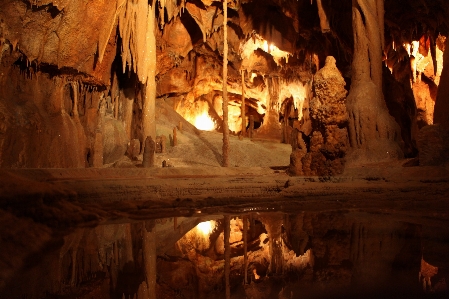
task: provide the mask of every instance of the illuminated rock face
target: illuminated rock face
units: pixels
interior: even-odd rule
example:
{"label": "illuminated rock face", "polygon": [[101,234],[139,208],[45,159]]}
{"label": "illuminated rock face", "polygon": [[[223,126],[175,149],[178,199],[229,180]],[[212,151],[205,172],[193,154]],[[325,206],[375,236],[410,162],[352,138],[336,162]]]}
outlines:
{"label": "illuminated rock face", "polygon": [[[87,110],[100,109],[99,101],[109,97],[115,119],[126,132],[126,138],[114,138],[116,144],[106,144],[102,151],[112,146],[122,149],[127,140],[138,139],[143,144],[146,135],[154,135],[156,117],[154,103],[156,97],[170,100],[178,113],[200,129],[221,131],[222,111],[219,107],[222,95],[223,14],[221,1],[178,1],[158,0],[154,6],[143,0],[86,1],[85,6],[72,1],[30,1],[6,0],[0,10],[0,90],[1,99],[0,130],[6,136],[0,140],[0,165],[7,167],[90,167],[95,136],[102,136],[103,140],[110,143],[109,133],[97,125],[93,110],[86,118]],[[228,36],[229,54],[227,88],[229,95],[229,129],[239,135],[243,123],[248,124],[250,114],[256,119],[257,125],[253,137],[274,139],[289,143],[294,128],[316,141],[336,143],[314,154],[316,159],[307,158],[308,164],[326,163],[343,154],[334,152],[337,142],[333,136],[344,136],[336,127],[326,128],[332,121],[342,130],[338,116],[325,113],[318,107],[334,96],[329,94],[316,95],[317,102],[310,97],[312,77],[329,54],[335,56],[339,70],[345,70],[346,89],[356,85],[356,80],[348,75],[353,53],[353,38],[347,35],[351,30],[351,1],[261,0],[229,1]],[[401,133],[383,105],[349,110],[361,114],[370,114],[365,119],[379,118],[379,122],[365,121],[363,127],[371,126],[369,136],[374,135],[376,124],[383,135],[401,135],[404,142],[401,147],[408,157],[417,156],[416,143],[418,129],[433,122],[434,102],[437,120],[446,114],[444,101],[436,101],[436,94],[446,94],[443,67],[444,37],[435,24],[434,19],[444,19],[447,3],[407,0],[408,5],[399,7],[395,1],[385,1],[385,21],[378,26],[388,32],[382,45],[385,64],[392,71],[391,83],[384,93],[389,112],[401,126]],[[381,153],[388,147],[396,158],[401,156],[400,150],[390,143],[400,142],[398,138],[389,136],[390,140],[365,147],[361,151]],[[415,32],[408,27],[416,9],[429,12],[419,19],[426,31]],[[29,120],[41,135],[35,141],[20,115]],[[354,97],[375,94],[368,85],[358,91],[354,88]],[[66,103],[77,107],[72,116],[70,107],[62,108],[63,98],[59,93],[65,93]],[[119,156],[103,154],[108,163],[116,162]],[[331,104],[337,114],[352,100],[340,105]],[[380,85],[380,69],[376,67],[376,84]],[[54,117],[64,109],[70,116]],[[340,166],[331,166],[333,174],[342,170]],[[404,36],[398,32],[414,32],[412,37]],[[54,137],[61,132],[64,139],[60,142]],[[376,60],[380,60],[381,53],[376,46]],[[76,90],[65,85],[79,84]],[[311,173],[327,173],[314,170],[307,170]],[[11,121],[15,114],[19,121]],[[242,121],[242,110],[247,113]],[[37,140],[45,144],[36,146]],[[47,156],[46,148],[53,152]],[[242,96],[246,101],[242,108]],[[316,110],[314,116],[308,114]]]}

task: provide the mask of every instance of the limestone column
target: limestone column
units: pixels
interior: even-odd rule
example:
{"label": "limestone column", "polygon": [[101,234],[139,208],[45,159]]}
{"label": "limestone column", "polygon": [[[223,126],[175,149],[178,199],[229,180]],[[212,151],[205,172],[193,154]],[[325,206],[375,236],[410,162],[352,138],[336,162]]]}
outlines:
{"label": "limestone column", "polygon": [[143,126],[143,136],[151,136],[155,141],[156,135],[155,107],[156,93],[156,82],[155,78],[156,72],[156,50],[155,25],[155,4],[150,5],[148,9],[148,19],[147,17],[148,25],[146,34],[147,50],[148,67],[147,80],[145,86],[145,96],[143,102],[143,120],[142,118]]}
{"label": "limestone column", "polygon": [[224,31],[224,38],[223,61],[223,102],[222,106],[223,112],[223,145],[222,149],[223,157],[223,167],[229,167],[229,136],[228,113],[228,106],[227,83],[227,73],[228,55],[227,32],[227,0],[223,0],[223,9],[224,19],[223,23]]}
{"label": "limestone column", "polygon": [[243,69],[241,72],[242,96],[241,97],[241,109],[242,125],[242,129],[241,134],[244,138],[246,135],[246,124],[245,105],[245,72]]}

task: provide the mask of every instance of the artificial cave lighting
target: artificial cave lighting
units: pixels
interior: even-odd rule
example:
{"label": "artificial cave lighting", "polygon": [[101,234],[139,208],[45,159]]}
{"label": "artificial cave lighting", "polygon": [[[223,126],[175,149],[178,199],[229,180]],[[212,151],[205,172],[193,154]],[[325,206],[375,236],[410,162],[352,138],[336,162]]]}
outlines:
{"label": "artificial cave lighting", "polygon": [[258,34],[254,33],[251,38],[250,38],[245,42],[241,43],[240,48],[241,59],[248,59],[253,54],[255,50],[260,49],[267,53],[269,53],[273,58],[277,65],[280,65],[282,59],[285,59],[288,64],[288,57],[293,55],[291,53],[281,50],[276,46],[272,43],[270,44]]}
{"label": "artificial cave lighting", "polygon": [[200,223],[196,226],[197,230],[201,232],[204,235],[208,235],[212,232],[213,228],[212,221],[205,221]]}
{"label": "artificial cave lighting", "polygon": [[195,117],[194,125],[197,129],[205,131],[213,131],[215,128],[215,123],[206,111]]}
{"label": "artificial cave lighting", "polygon": [[235,133],[237,133],[241,131],[242,122],[241,113],[241,106],[232,105],[228,105],[228,122],[229,130]]}
{"label": "artificial cave lighting", "polygon": [[198,224],[184,235],[183,237],[179,239],[177,243],[181,251],[185,252],[191,250],[203,251],[208,249],[211,245],[210,239],[210,235],[215,228],[217,224],[217,222],[213,220],[205,221]]}
{"label": "artificial cave lighting", "polygon": [[209,112],[210,107],[208,102],[203,100],[198,100],[190,99],[181,103],[177,106],[176,110],[179,114],[185,118],[185,120],[194,125],[197,129],[205,131],[211,131],[215,130],[216,126],[215,122],[210,115]]}
{"label": "artificial cave lighting", "polygon": [[300,120],[302,117],[302,110],[305,99],[309,97],[309,93],[311,89],[310,83],[303,83],[299,81],[290,81],[282,84],[279,97],[281,99],[286,99],[292,96],[295,109],[298,109],[298,116]]}

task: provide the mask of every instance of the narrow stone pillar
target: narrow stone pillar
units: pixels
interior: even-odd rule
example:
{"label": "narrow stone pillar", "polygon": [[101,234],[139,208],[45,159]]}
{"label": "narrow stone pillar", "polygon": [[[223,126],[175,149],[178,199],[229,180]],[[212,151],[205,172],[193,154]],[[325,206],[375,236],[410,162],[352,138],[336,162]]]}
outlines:
{"label": "narrow stone pillar", "polygon": [[241,134],[244,138],[246,135],[246,124],[245,105],[245,94],[244,96],[245,90],[245,72],[243,69],[241,72],[242,96],[241,97],[241,109],[242,125]]}
{"label": "narrow stone pillar", "polygon": [[178,127],[180,132],[182,132],[183,128],[183,124],[180,120]]}
{"label": "narrow stone pillar", "polygon": [[222,105],[223,115],[223,123],[222,127],[223,131],[223,138],[222,155],[223,159],[222,164],[223,167],[229,167],[229,147],[230,149],[229,140],[229,135],[228,112],[228,94],[227,90],[228,68],[228,48],[227,25],[228,18],[227,11],[227,0],[223,2],[223,38],[224,42],[223,49],[223,89],[222,87],[223,95],[223,101]]}
{"label": "narrow stone pillar", "polygon": [[154,159],[155,147],[155,143],[152,138],[151,136],[147,136],[146,140],[145,141],[145,145],[143,157],[143,167],[145,168],[154,167]]}
{"label": "narrow stone pillar", "polygon": [[254,124],[254,117],[255,116],[251,115],[249,117],[250,126],[249,124],[249,138],[253,138]]}

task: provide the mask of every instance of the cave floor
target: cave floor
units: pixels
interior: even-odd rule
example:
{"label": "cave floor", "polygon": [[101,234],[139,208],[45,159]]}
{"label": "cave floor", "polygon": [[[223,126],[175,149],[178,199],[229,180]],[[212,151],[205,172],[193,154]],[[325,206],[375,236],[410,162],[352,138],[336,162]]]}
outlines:
{"label": "cave floor", "polygon": [[404,160],[395,163],[367,165],[347,169],[343,175],[335,177],[292,177],[287,175],[284,167],[236,167],[224,168],[214,167],[120,168],[58,169],[0,169],[0,207],[16,215],[30,217],[35,221],[52,226],[79,226],[136,221],[163,217],[188,216],[203,213],[211,214],[238,213],[257,211],[334,211],[341,210],[370,211],[380,213],[406,214],[415,219],[420,218],[439,220],[449,220],[449,170],[442,167],[402,167]]}
{"label": "cave floor", "polygon": [[[175,217],[179,219],[211,219],[225,214],[236,215],[256,213],[263,214],[274,212],[292,213],[311,212],[325,212],[329,215],[342,212],[374,225],[391,225],[391,219],[403,223],[410,223],[422,227],[425,241],[437,244],[437,250],[427,252],[426,257],[436,257],[437,265],[446,265],[446,259],[449,216],[449,170],[442,167],[403,167],[404,161],[386,164],[364,165],[346,169],[343,175],[336,177],[292,177],[287,175],[284,167],[228,167],[102,168],[72,169],[0,169],[0,236],[4,242],[0,249],[0,280],[5,282],[20,274],[25,262],[34,256],[41,256],[59,246],[55,241],[81,228],[93,228],[103,224],[136,223],[151,219]],[[168,221],[169,231],[173,232],[172,222]],[[161,238],[165,235],[160,232],[157,237]]]}

